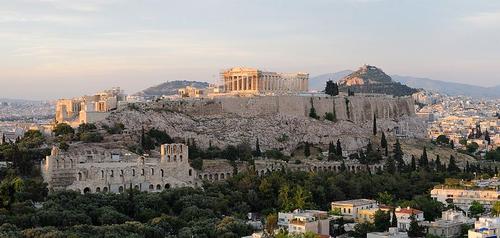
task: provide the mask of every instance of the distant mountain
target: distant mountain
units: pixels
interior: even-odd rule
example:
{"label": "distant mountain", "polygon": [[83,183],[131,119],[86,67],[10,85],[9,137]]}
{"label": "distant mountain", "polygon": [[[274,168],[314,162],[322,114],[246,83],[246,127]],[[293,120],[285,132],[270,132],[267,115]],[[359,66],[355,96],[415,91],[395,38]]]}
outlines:
{"label": "distant mountain", "polygon": [[356,93],[372,93],[385,94],[397,96],[404,96],[411,95],[418,91],[415,89],[407,86],[398,82],[393,81],[391,77],[381,70],[381,69],[374,66],[364,65],[357,70],[346,76],[338,81],[339,91],[345,92],[350,91]]}
{"label": "distant mountain", "polygon": [[351,70],[343,70],[345,71],[341,71],[334,73],[329,73],[316,76],[309,79],[309,86],[310,90],[317,91],[321,91],[325,89],[326,82],[329,80],[337,81],[352,73],[353,72],[355,72]]}
{"label": "distant mountain", "polygon": [[174,81],[170,81],[151,87],[135,94],[147,97],[151,97],[156,96],[158,97],[164,95],[174,95],[178,93],[178,89],[184,88],[187,86],[191,86],[199,89],[203,89],[209,87],[209,83],[205,82],[193,81],[182,80],[178,80]]}
{"label": "distant mountain", "polygon": [[[391,75],[392,79],[413,88],[420,88],[431,91],[435,91],[451,95],[463,95],[478,98],[500,98],[500,86],[490,87],[485,87],[465,84],[442,81],[426,78],[422,78],[407,76]],[[344,77],[354,72],[350,70],[346,70],[333,73],[329,73],[316,76],[309,79],[310,90],[323,91],[328,80],[338,81]]]}
{"label": "distant mountain", "polygon": [[421,78],[406,76],[393,75],[393,79],[400,82],[416,88],[422,88],[426,90],[436,91],[450,95],[463,95],[478,98],[500,98],[500,85],[495,87],[485,87],[465,84],[449,82],[434,80],[426,78]]}

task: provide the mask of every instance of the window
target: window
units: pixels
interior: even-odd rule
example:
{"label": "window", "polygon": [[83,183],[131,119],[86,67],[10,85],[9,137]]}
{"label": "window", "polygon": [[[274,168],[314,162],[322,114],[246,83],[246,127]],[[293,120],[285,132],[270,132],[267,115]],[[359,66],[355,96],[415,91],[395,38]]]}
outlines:
{"label": "window", "polygon": [[135,176],[135,169],[132,169],[132,176]]}
{"label": "window", "polygon": [[151,168],[151,175],[154,175],[154,170],[155,169]]}
{"label": "window", "polygon": [[110,177],[114,177],[114,171],[112,169],[111,172]]}
{"label": "window", "polygon": [[161,169],[161,177],[164,177],[164,171],[165,170]]}
{"label": "window", "polygon": [[104,172],[105,171],[101,170],[101,178],[104,179]]}
{"label": "window", "polygon": [[145,174],[145,170],[143,168],[141,171],[141,175],[144,176]]}
{"label": "window", "polygon": [[189,169],[189,176],[192,176],[192,169]]}
{"label": "window", "polygon": [[81,181],[82,179],[82,174],[80,171],[78,174],[78,181]]}

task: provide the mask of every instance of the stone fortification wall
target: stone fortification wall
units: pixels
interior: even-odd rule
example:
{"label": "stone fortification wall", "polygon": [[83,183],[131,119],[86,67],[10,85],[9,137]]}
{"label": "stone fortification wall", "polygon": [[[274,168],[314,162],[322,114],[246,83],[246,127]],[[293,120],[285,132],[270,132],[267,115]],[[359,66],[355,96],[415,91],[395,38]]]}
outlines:
{"label": "stone fortification wall", "polygon": [[307,117],[312,106],[314,107],[318,115],[322,117],[328,112],[331,113],[335,112],[337,119],[342,120],[349,120],[355,122],[360,122],[372,120],[374,113],[378,118],[389,119],[397,119],[402,117],[415,115],[413,100],[409,97],[394,98],[385,96],[367,96],[363,95],[346,97],[340,96],[335,97],[313,96],[284,95],[282,96],[266,96],[244,97],[223,97],[211,99],[196,99],[173,101],[167,101],[159,103],[158,107],[165,109],[197,116],[208,115],[214,115],[224,113],[232,113],[244,117],[248,117],[278,114],[303,117]]}

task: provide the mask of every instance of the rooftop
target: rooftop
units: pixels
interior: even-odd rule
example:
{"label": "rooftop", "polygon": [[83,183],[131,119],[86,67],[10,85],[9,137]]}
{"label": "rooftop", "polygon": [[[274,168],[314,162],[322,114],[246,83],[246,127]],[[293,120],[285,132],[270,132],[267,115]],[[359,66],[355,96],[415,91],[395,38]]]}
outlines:
{"label": "rooftop", "polygon": [[359,206],[366,205],[370,204],[377,203],[375,200],[367,199],[354,199],[350,200],[336,201],[332,202],[332,204],[339,205],[348,205]]}

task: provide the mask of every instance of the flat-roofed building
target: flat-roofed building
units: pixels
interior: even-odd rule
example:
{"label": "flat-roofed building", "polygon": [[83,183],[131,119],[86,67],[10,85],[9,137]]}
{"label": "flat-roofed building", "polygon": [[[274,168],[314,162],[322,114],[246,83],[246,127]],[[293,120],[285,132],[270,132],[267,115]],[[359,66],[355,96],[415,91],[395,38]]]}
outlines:
{"label": "flat-roofed building", "polygon": [[339,210],[342,215],[343,216],[347,218],[357,219],[358,217],[358,211],[365,209],[378,208],[378,206],[377,201],[368,199],[354,199],[352,200],[336,201],[331,203],[331,207],[332,211]]}
{"label": "flat-roofed building", "polygon": [[481,217],[475,222],[474,227],[474,229],[470,229],[468,232],[468,237],[471,238],[488,238],[499,237],[500,235],[500,217]]}
{"label": "flat-roofed building", "polygon": [[453,204],[467,211],[473,201],[477,201],[489,209],[492,205],[492,204],[500,199],[500,191],[493,188],[474,186],[469,187],[463,186],[454,186],[440,185],[431,190],[431,197],[436,200],[445,204]]}
{"label": "flat-roofed building", "polygon": [[311,232],[317,235],[325,235],[329,236],[330,221],[331,219],[326,211],[310,210],[299,210],[297,209],[290,213],[278,213],[278,225],[282,228],[286,229],[289,233],[302,234],[307,232]]}
{"label": "flat-roofed building", "polygon": [[406,231],[409,229],[411,221],[412,221],[412,216],[417,222],[421,222],[425,220],[423,211],[422,211],[408,207],[404,208],[399,207],[395,209],[395,215],[397,219],[397,223],[398,229],[402,231]]}
{"label": "flat-roofed building", "polygon": [[451,210],[447,210],[442,212],[442,218],[435,221],[422,223],[420,224],[427,228],[427,233],[433,235],[445,238],[449,238],[458,237],[461,235],[461,229],[462,225],[467,224],[474,224],[474,219],[468,218],[460,211]]}

